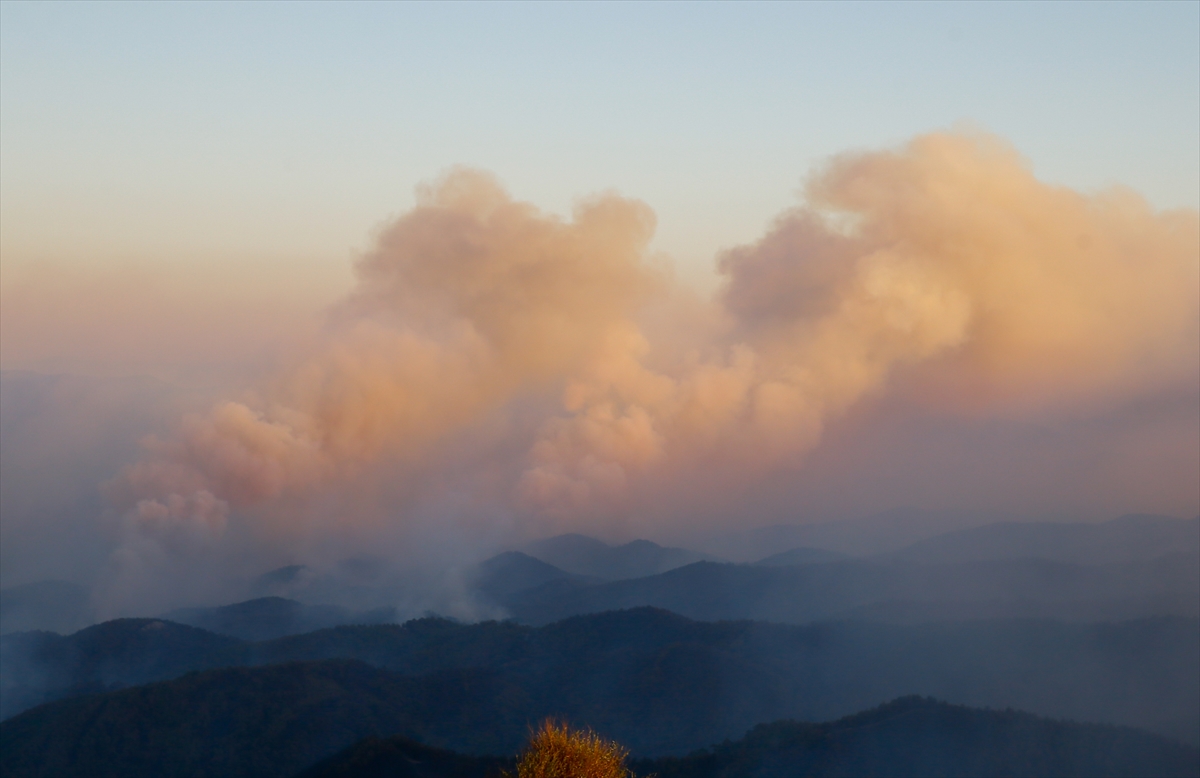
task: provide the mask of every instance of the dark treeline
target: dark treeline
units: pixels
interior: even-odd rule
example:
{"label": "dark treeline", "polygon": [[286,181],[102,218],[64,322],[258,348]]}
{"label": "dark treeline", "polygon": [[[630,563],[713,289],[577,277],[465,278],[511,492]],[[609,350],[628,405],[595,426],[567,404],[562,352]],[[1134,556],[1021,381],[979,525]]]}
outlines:
{"label": "dark treeline", "polygon": [[[198,673],[178,680],[58,704],[57,719],[29,714],[0,725],[0,767],[9,778],[39,777],[242,776],[317,778],[430,778],[437,776],[492,778],[513,767],[513,758],[461,753],[420,742],[443,740],[451,730],[495,731],[508,725],[494,700],[520,707],[519,690],[497,686],[494,678],[455,672],[435,678],[405,679],[352,662],[322,662]],[[738,740],[728,740],[685,756],[634,760],[636,774],[673,778],[808,776],[1192,776],[1200,774],[1200,750],[1133,729],[1052,720],[1020,712],[973,709],[910,696],[824,725],[787,721],[756,726]]]}
{"label": "dark treeline", "polygon": [[[254,644],[158,620],[122,620],[98,625],[68,637],[39,632],[4,637],[5,700],[35,697],[17,682],[39,676],[49,684],[43,696],[80,694],[174,677],[194,669],[239,666],[153,686],[167,710],[252,709],[250,701],[224,697],[227,682],[234,695],[267,695],[259,705],[283,705],[262,679],[275,678],[285,689],[303,687],[318,667],[354,659],[355,673],[371,674],[373,689],[394,689],[386,704],[410,713],[421,684],[465,684],[475,691],[460,697],[442,693],[438,700],[488,712],[487,727],[459,727],[457,708],[410,725],[425,744],[473,753],[511,753],[518,749],[529,724],[551,714],[586,724],[627,745],[637,755],[681,754],[742,734],[757,723],[785,718],[813,721],[834,719],[906,694],[929,695],[961,704],[1026,710],[1056,717],[1129,725],[1190,741],[1200,726],[1200,620],[1166,617],[1114,624],[1070,624],[1024,620],[904,626],[850,622],[800,626],[742,622],[698,623],[654,608],[577,617],[538,629],[505,621],[466,625],[432,617],[398,625],[341,627]],[[119,691],[40,706],[0,724],[12,744],[15,731],[60,733],[91,704],[138,722],[141,699]],[[403,734],[402,720],[354,735]],[[204,690],[215,702],[190,698]]]}
{"label": "dark treeline", "polygon": [[[908,697],[835,721],[821,724],[781,721],[757,726],[740,739],[715,745],[684,757],[634,760],[634,774],[662,778],[778,778],[785,775],[818,778],[878,776],[959,776],[963,778],[1066,776],[1192,776],[1200,773],[1200,751],[1130,729],[1051,720],[1019,712],[984,710],[950,705],[927,698]],[[513,769],[513,758],[473,757],[427,747],[402,737],[369,738],[304,771],[298,778],[421,778],[452,775],[458,778],[493,778]]]}

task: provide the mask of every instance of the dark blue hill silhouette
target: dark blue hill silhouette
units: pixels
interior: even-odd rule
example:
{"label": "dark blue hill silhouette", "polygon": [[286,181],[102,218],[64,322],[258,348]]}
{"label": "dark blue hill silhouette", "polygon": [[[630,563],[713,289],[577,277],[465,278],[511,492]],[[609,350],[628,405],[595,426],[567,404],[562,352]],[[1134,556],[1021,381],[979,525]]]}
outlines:
{"label": "dark blue hill silhouette", "polygon": [[528,554],[569,573],[611,580],[618,580],[653,575],[699,561],[715,559],[708,555],[686,549],[662,546],[647,540],[637,540],[618,546],[611,546],[597,539],[578,534],[565,534],[531,543],[526,549]]}
{"label": "dark blue hill silhouette", "polygon": [[251,584],[251,592],[256,596],[285,596],[294,589],[300,587],[311,577],[316,574],[307,565],[293,564],[273,569],[258,576]]}
{"label": "dark blue hill silhouette", "polygon": [[1021,620],[905,626],[848,622],[798,626],[748,622],[697,622],[663,611],[646,608],[576,617],[537,629],[507,621],[465,625],[432,617],[399,625],[345,626],[258,643],[246,643],[178,625],[142,620],[112,622],[66,637],[41,632],[2,638],[5,706],[31,678],[53,679],[53,684],[9,714],[42,701],[125,684],[172,678],[192,669],[352,658],[409,678],[444,672],[487,671],[546,707],[533,709],[538,715],[569,712],[611,732],[640,753],[679,753],[735,736],[759,722],[783,718],[826,721],[904,694],[925,694],[964,704],[1020,708],[1039,714],[1136,726],[1195,743],[1200,726],[1200,619],[1156,618],[1113,624],[1076,624]]}
{"label": "dark blue hill silhouette", "polygon": [[396,622],[396,609],[387,607],[364,611],[357,611],[334,605],[311,605],[280,597],[270,596],[224,606],[180,609],[164,615],[164,619],[247,640],[266,640],[346,624],[370,624]]}
{"label": "dark blue hill silhouette", "polygon": [[529,555],[519,552],[506,552],[483,561],[474,572],[473,587],[476,594],[489,604],[503,603],[518,593],[554,581],[578,581],[582,583],[596,582],[596,579],[587,579],[577,576]]}
{"label": "dark blue hill silhouette", "polygon": [[[682,731],[701,738],[704,729],[686,717],[664,716],[654,705],[679,694],[690,695],[689,705],[706,700],[711,689],[667,688],[668,697],[642,698],[643,705],[607,712],[574,698],[571,688],[538,689],[493,670],[456,670],[410,678],[346,659],[198,672],[170,681],[52,703],[0,723],[0,772],[11,778],[26,776],[287,776],[366,738],[394,734],[435,747],[475,754],[515,754],[533,724],[551,714],[590,727],[646,753],[646,730],[679,740]],[[1196,763],[1196,749],[1133,730],[1050,722],[1025,714],[981,712],[911,699],[827,728],[785,723],[756,728],[741,744],[726,744],[705,755],[655,763],[663,775],[791,775],[793,767],[817,767],[816,774],[855,775],[968,774],[1043,774],[1044,766],[1096,774],[1187,775]],[[697,772],[694,768],[724,761],[731,770]]]}
{"label": "dark blue hill silhouette", "polygon": [[793,623],[852,618],[902,622],[973,618],[1048,618],[1099,621],[1157,615],[1200,616],[1200,551],[1194,550],[1143,562],[1100,565],[1083,565],[1034,559],[928,564],[886,559],[851,560],[793,566],[740,565],[700,562],[654,576],[590,585],[560,579],[511,595],[503,604],[516,619],[525,623],[546,624],[574,615],[645,606],[658,607],[700,620],[751,619]]}
{"label": "dark blue hill silhouette", "polygon": [[1051,720],[1016,711],[981,710],[951,705],[928,698],[906,697],[864,712],[822,725],[783,721],[757,726],[739,741],[724,743],[682,759],[663,759],[634,763],[642,771],[652,770],[658,778],[717,778],[728,775],[743,778],[773,778],[777,776],[856,777],[958,776],[965,778],[1068,776],[1194,776],[1200,774],[1200,751],[1132,729]]}
{"label": "dark blue hill silhouette", "polygon": [[119,619],[92,626],[66,637],[47,632],[31,632],[2,636],[0,643],[0,718],[6,718],[25,709],[53,699],[114,689],[178,676],[194,670],[244,663],[245,645],[242,641],[185,625],[154,619]]}
{"label": "dark blue hill silhouette", "polygon": [[402,733],[435,743],[453,741],[457,733],[469,733],[469,747],[496,752],[509,751],[525,725],[519,711],[529,707],[519,690],[489,671],[462,671],[409,678],[346,659],[314,663],[293,663],[257,668],[234,668],[193,673],[178,679],[52,703],[0,723],[0,771],[6,776],[172,776],[176,775],[287,776],[365,736]]}
{"label": "dark blue hill silhouette", "polygon": [[[904,697],[871,710],[822,724],[781,721],[757,726],[739,740],[716,745],[687,757],[635,760],[635,773],[668,778],[693,778],[807,776],[958,776],[988,778],[995,776],[1194,776],[1200,772],[1200,751],[1132,729],[1051,720],[1020,712],[973,709],[918,697]],[[483,778],[514,770],[513,758],[471,757],[426,747],[402,737],[367,739],[302,772],[297,778],[379,778],[453,775],[462,778]]]}
{"label": "dark blue hill silhouette", "polygon": [[754,564],[764,566],[787,566],[841,561],[847,559],[848,555],[838,552],[809,547],[798,547],[763,558]]}

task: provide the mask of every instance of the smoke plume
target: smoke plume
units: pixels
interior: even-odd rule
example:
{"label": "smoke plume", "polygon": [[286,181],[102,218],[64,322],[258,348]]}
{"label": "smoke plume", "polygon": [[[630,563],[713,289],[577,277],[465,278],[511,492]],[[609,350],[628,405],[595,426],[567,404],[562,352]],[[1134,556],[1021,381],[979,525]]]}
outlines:
{"label": "smoke plume", "polygon": [[[810,177],[802,204],[781,214],[760,241],[721,253],[722,288],[712,301],[689,304],[689,327],[667,325],[686,297],[647,253],[655,218],[647,205],[609,193],[583,201],[567,221],[513,199],[492,176],[460,169],[420,190],[417,206],[388,225],[357,266],[357,287],[334,311],[307,355],[237,399],[185,418],[171,434],[146,442],[146,456],[107,487],[126,537],[117,569],[220,540],[234,515],[273,533],[320,531],[321,525],[358,521],[346,505],[300,521],[296,507],[382,479],[413,505],[477,491],[521,533],[584,527],[652,510],[661,514],[716,489],[735,494],[771,474],[801,465],[828,425],[864,399],[896,391],[943,412],[975,417],[1094,412],[1197,380],[1200,326],[1200,218],[1196,211],[1156,212],[1134,193],[1120,189],[1089,195],[1039,182],[1016,152],[999,139],[981,134],[930,134],[894,150],[840,156]],[[384,521],[402,522],[417,509],[393,506]]]}

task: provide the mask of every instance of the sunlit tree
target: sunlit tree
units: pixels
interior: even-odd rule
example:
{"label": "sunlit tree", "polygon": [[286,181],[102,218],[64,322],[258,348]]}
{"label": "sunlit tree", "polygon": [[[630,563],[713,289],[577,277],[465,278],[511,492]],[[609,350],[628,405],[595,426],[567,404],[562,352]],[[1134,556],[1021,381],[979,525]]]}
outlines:
{"label": "sunlit tree", "polygon": [[573,730],[566,724],[547,719],[534,733],[525,751],[520,755],[517,766],[517,778],[635,778],[625,764],[628,751],[617,743],[606,740],[591,730]]}

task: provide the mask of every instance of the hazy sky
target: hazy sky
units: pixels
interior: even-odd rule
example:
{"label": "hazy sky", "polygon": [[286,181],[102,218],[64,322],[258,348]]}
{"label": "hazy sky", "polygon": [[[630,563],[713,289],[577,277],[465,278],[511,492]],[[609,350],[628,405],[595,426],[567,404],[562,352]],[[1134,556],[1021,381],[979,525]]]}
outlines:
{"label": "hazy sky", "polygon": [[0,366],[68,377],[5,373],[3,550],[6,581],[84,568],[105,578],[114,603],[176,577],[180,593],[224,563],[246,567],[428,542],[491,547],[557,531],[677,538],[722,527],[856,515],[898,506],[1096,519],[1136,510],[1195,515],[1200,456],[1200,3],[528,3],[3,3],[0,20]]}
{"label": "hazy sky", "polygon": [[569,3],[5,3],[0,8],[0,184],[5,270],[35,258],[68,262],[279,261],[325,265],[338,275],[382,220],[412,206],[414,186],[459,163],[491,170],[518,196],[552,212],[567,213],[576,198],[609,188],[650,203],[659,219],[655,246],[671,255],[686,278],[708,280],[716,250],[753,240],[776,213],[790,204],[810,167],[839,152],[893,145],[916,134],[968,121],[1006,138],[1028,158],[1040,179],[1087,191],[1117,183],[1133,187],[1158,207],[1200,206],[1200,3]]}

